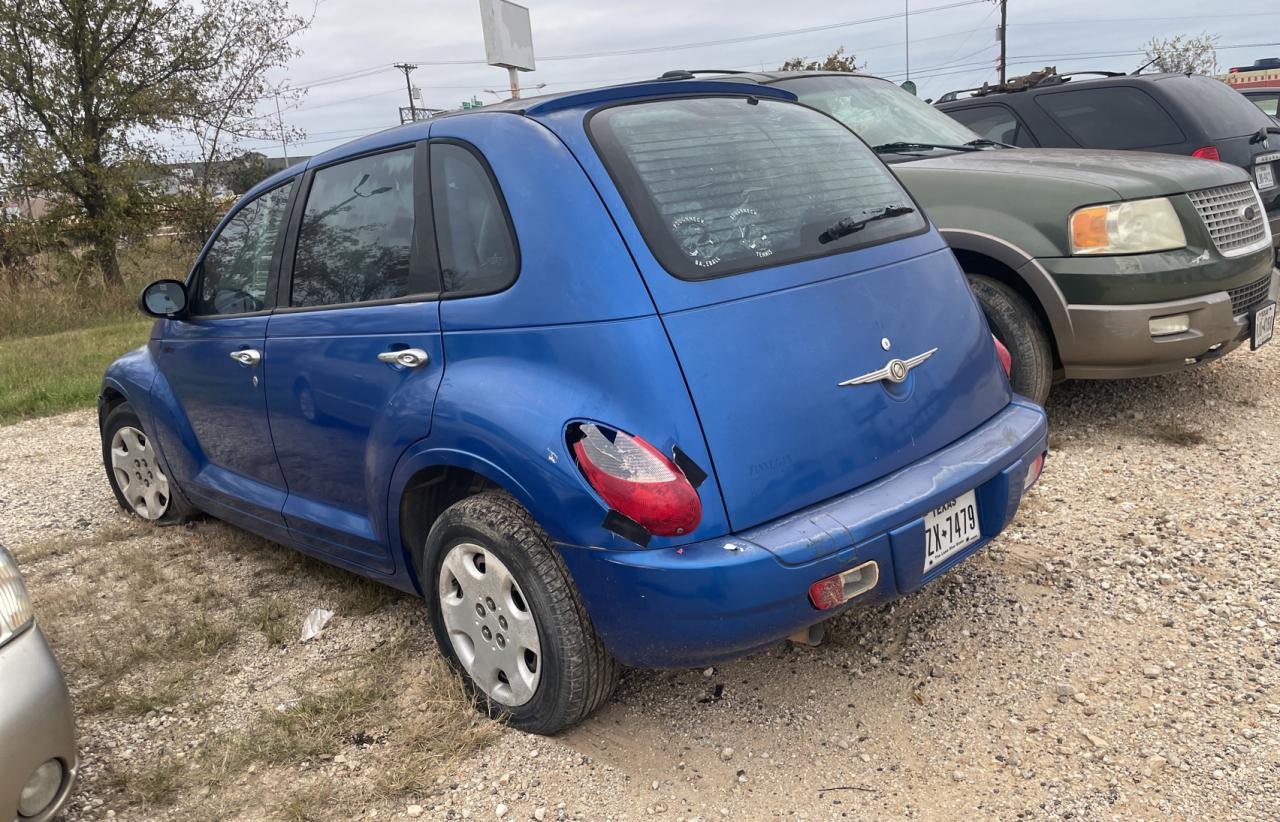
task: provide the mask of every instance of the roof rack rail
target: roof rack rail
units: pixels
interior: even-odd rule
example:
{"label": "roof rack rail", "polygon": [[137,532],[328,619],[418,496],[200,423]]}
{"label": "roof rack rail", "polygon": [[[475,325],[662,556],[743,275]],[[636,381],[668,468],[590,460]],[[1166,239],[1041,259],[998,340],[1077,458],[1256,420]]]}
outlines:
{"label": "roof rack rail", "polygon": [[1019,76],[1009,78],[1002,84],[992,85],[984,82],[981,87],[949,91],[938,98],[937,103],[955,102],[962,94],[968,94],[973,97],[980,97],[993,94],[1018,92],[1037,87],[1057,85],[1068,82],[1074,77],[1084,75],[1108,77],[1126,76],[1126,72],[1104,71],[1082,71],[1059,74],[1055,66],[1047,66],[1042,70]]}
{"label": "roof rack rail", "polygon": [[679,70],[671,70],[665,72],[656,79],[661,80],[674,80],[691,79],[696,76],[705,74],[718,75],[728,75],[745,74],[750,72],[741,70],[723,69],[701,69],[691,70],[681,69]]}

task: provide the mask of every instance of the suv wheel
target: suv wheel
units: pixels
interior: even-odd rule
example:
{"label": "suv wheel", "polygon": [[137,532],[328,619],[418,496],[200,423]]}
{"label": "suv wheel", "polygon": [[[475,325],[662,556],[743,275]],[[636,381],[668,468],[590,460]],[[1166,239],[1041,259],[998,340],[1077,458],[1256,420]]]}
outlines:
{"label": "suv wheel", "polygon": [[429,569],[432,626],[440,649],[460,672],[490,717],[504,717],[511,725],[531,733],[550,734],[580,722],[607,700],[618,680],[618,667],[599,639],[564,564],[549,539],[527,511],[505,492],[487,491],[461,501],[448,508],[430,529],[419,568]]}
{"label": "suv wheel", "polygon": [[1010,352],[1012,363],[1010,383],[1013,390],[1043,405],[1049,394],[1052,383],[1053,361],[1048,336],[1035,310],[1018,292],[1001,282],[983,275],[969,274],[968,279],[995,336]]}
{"label": "suv wheel", "polygon": [[163,525],[174,524],[190,518],[196,512],[165,473],[149,437],[129,403],[124,403],[111,410],[105,419],[102,432],[103,461],[111,487],[119,504],[124,510],[142,518]]}

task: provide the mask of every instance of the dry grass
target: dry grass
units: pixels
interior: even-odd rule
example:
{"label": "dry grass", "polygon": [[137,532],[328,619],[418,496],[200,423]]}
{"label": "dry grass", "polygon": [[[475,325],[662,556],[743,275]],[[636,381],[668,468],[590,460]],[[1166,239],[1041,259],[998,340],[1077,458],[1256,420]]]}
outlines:
{"label": "dry grass", "polygon": [[[95,533],[61,537],[18,547],[44,629],[62,660],[79,710],[87,790],[107,799],[107,807],[136,818],[225,819],[233,817],[299,820],[347,818],[379,802],[390,811],[431,791],[443,767],[492,740],[499,729],[475,711],[468,693],[435,651],[419,602],[212,520],[181,528],[156,529],[122,518]],[[316,605],[330,608],[337,616],[319,639],[305,645],[297,642],[301,618]]]}

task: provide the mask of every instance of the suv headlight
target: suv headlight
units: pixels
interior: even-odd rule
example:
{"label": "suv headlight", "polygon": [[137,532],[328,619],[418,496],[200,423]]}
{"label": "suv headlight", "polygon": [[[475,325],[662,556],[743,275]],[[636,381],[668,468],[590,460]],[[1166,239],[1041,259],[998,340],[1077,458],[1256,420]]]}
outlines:
{"label": "suv headlight", "polygon": [[33,622],[34,616],[30,601],[15,560],[4,547],[0,545],[0,645],[3,645]]}
{"label": "suv headlight", "polygon": [[1181,222],[1170,200],[1165,197],[1085,207],[1074,212],[1070,219],[1071,254],[1124,254],[1145,253],[1177,249],[1186,246],[1186,239]]}

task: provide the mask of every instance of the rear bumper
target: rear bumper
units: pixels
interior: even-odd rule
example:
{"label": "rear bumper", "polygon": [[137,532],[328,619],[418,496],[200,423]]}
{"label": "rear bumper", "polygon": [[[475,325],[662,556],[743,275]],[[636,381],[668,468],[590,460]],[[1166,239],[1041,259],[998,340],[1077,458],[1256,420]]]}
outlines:
{"label": "rear bumper", "polygon": [[[78,768],[72,708],[61,670],[38,628],[32,627],[0,648],[0,802],[0,820],[20,819],[24,822],[43,822],[56,816],[70,796]],[[18,817],[17,807],[23,787],[36,768],[50,759],[60,760],[64,770],[63,782],[53,802],[34,817]]]}
{"label": "rear bumper", "polygon": [[[807,598],[810,584],[873,559],[880,566],[877,586],[848,605],[886,600],[916,590],[986,544],[1004,528],[1017,510],[1029,464],[1047,449],[1047,422],[1042,409],[1020,397],[979,428],[929,457],[862,488],[741,533],[674,548],[647,550],[610,550],[562,544],[558,545],[607,649],[624,664],[640,667],[695,667],[734,657],[770,644],[844,610],[817,610]],[[923,575],[923,514],[970,489],[976,489],[982,539]]]}
{"label": "rear bumper", "polygon": [[[1225,355],[1247,340],[1250,331],[1248,314],[1234,315],[1229,291],[1220,291],[1200,297],[1167,302],[1130,305],[1069,305],[1068,309],[1075,342],[1062,353],[1064,377],[1080,379],[1107,379],[1149,376],[1189,368]],[[1190,329],[1184,333],[1153,338],[1148,326],[1150,319],[1186,313],[1190,317]],[[1280,282],[1276,271],[1272,269],[1269,297],[1276,300]]]}

